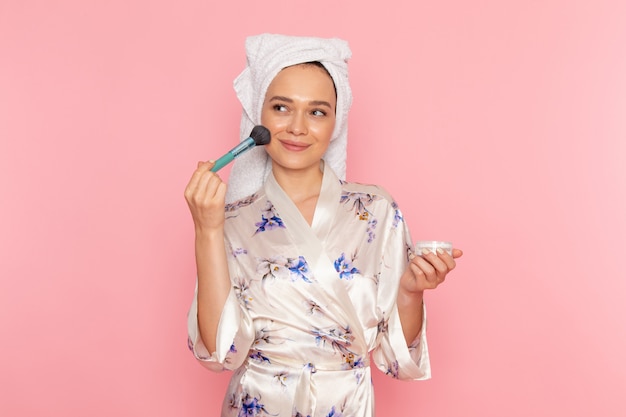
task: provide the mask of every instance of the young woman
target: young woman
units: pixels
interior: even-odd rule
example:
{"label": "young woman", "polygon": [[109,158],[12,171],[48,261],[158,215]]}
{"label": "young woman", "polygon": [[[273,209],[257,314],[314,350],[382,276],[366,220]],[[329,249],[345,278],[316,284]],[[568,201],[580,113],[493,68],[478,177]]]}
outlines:
{"label": "young woman", "polygon": [[247,40],[248,66],[234,84],[243,106],[242,137],[246,137],[252,124],[263,124],[271,133],[271,142],[233,167],[229,196],[244,197],[226,204],[227,186],[211,169],[213,162],[200,162],[185,191],[196,231],[197,291],[189,315],[189,345],[196,358],[210,370],[235,370],[222,408],[222,416],[372,416],[374,411],[370,362],[392,377],[403,379],[427,379],[430,375],[423,302],[424,291],[438,287],[463,252],[455,248],[452,256],[444,252],[413,255],[412,239],[399,209],[388,193],[378,186],[352,183],[344,181],[347,114],[351,100],[346,63],[350,53],[346,42],[336,39],[300,38],[262,34]]}

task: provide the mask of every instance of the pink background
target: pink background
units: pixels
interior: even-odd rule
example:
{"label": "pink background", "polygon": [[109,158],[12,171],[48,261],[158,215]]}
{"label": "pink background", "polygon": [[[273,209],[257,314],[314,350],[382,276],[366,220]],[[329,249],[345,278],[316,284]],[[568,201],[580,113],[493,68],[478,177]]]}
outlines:
{"label": "pink background", "polygon": [[417,239],[450,239],[467,253],[445,285],[428,296],[433,379],[426,382],[396,382],[375,372],[379,416],[623,416],[626,411],[626,322],[624,256],[626,228],[626,5],[622,0],[485,1],[389,1],[380,6],[358,0],[281,1],[0,0],[0,416],[216,416],[229,374],[213,374],[197,365],[187,349],[185,319],[194,285],[193,230],[182,193],[197,160],[218,157],[237,142],[240,109],[231,82],[244,66],[244,37],[261,32],[344,37],[352,46],[351,76],[355,99],[350,124],[349,179],[382,184],[396,197]]}

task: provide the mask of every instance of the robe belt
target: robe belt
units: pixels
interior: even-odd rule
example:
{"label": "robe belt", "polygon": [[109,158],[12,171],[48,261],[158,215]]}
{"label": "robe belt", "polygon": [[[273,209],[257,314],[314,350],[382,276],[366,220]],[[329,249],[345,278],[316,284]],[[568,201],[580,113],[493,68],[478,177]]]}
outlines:
{"label": "robe belt", "polygon": [[[267,359],[270,365],[298,369],[302,369],[312,374],[318,371],[350,371],[356,368],[362,368],[370,366],[369,355],[370,354],[366,353],[362,357],[352,354],[344,355],[343,360],[338,360],[319,362],[316,363],[301,361],[292,358],[281,356],[268,356]],[[337,359],[337,356],[333,356],[333,359]]]}
{"label": "robe belt", "polygon": [[[315,415],[318,394],[314,374],[318,372],[331,371],[335,372],[340,371],[346,372],[360,369],[364,371],[370,366],[369,355],[366,354],[362,357],[355,357],[344,355],[344,361],[331,361],[321,364],[306,363],[300,362],[291,358],[279,357],[267,357],[269,364],[260,364],[261,367],[290,368],[289,374],[291,378],[295,378],[295,392],[294,403],[298,405],[298,410],[292,410],[308,416]],[[248,361],[255,362],[249,358]]]}

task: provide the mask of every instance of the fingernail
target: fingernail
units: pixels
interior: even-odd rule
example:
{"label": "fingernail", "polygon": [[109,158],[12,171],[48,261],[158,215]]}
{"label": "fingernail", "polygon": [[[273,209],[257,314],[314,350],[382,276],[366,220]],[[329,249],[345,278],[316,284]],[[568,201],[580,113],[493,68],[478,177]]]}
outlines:
{"label": "fingernail", "polygon": [[429,249],[425,248],[424,247],[421,251],[422,255],[427,255],[431,253],[431,251]]}
{"label": "fingernail", "polygon": [[438,250],[436,250],[438,254],[442,254],[444,253],[443,249],[439,248],[436,249]]}

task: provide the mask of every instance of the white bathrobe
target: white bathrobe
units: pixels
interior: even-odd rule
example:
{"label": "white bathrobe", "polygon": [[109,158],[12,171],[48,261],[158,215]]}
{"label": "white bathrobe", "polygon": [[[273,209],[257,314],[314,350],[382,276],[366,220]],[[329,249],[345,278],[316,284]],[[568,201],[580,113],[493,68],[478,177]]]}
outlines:
{"label": "white bathrobe", "polygon": [[411,237],[400,211],[389,195],[379,187],[340,181],[328,164],[324,164],[323,182],[312,225],[308,224],[271,174],[264,185],[256,194],[227,206],[225,232],[232,288],[219,323],[216,352],[208,352],[199,336],[197,324],[197,298],[193,301],[188,320],[189,345],[196,358],[210,370],[235,370],[224,400],[222,416],[256,416],[365,417],[374,415],[374,405],[370,363],[395,379],[428,379],[430,374],[425,324],[417,338],[407,347],[399,319],[396,303],[399,280],[409,261],[408,255],[413,249]]}

